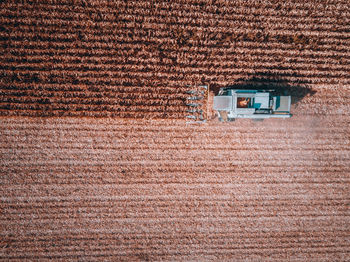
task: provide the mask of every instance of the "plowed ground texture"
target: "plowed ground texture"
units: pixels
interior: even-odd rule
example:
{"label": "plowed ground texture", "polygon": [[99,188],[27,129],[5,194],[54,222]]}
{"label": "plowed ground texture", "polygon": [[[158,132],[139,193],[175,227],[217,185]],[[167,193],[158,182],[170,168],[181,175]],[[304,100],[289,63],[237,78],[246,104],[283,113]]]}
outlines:
{"label": "plowed ground texture", "polygon": [[45,119],[11,118],[1,119],[1,232],[2,258],[35,260],[43,258],[89,260],[220,260],[272,260],[339,261],[348,259],[350,251],[350,151],[349,118],[338,117],[295,116],[289,120],[267,120],[261,124],[243,120],[219,125],[214,119],[210,124],[194,126],[178,120],[173,121],[58,118]]}
{"label": "plowed ground texture", "polygon": [[[157,1],[0,1],[0,260],[148,261],[350,261],[350,90],[349,86],[350,4],[346,1],[175,1]],[[293,96],[292,119],[268,119],[261,123],[243,119],[230,123],[219,123],[217,119],[212,119],[201,125],[188,125],[185,121],[187,92],[195,85],[209,83],[215,88],[228,85],[274,86],[289,91]]]}

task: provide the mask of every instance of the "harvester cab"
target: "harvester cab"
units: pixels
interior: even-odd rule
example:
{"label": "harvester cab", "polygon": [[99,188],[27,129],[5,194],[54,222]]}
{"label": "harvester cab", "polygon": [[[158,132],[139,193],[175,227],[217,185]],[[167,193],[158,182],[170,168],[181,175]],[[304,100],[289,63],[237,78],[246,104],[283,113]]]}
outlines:
{"label": "harvester cab", "polygon": [[261,91],[257,90],[241,90],[226,88],[221,88],[218,94],[214,97],[213,108],[217,113],[220,121],[233,121],[238,118],[249,118],[255,120],[263,120],[267,118],[288,118],[292,116],[290,113],[291,103],[291,96],[284,96],[272,95],[273,90],[265,90]]}

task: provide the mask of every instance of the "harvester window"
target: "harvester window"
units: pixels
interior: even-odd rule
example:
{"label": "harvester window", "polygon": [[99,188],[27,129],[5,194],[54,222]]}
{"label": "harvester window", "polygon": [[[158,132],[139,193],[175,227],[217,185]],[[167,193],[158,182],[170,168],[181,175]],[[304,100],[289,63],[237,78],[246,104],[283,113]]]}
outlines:
{"label": "harvester window", "polygon": [[251,107],[251,98],[243,97],[238,97],[237,100],[237,108],[247,108]]}

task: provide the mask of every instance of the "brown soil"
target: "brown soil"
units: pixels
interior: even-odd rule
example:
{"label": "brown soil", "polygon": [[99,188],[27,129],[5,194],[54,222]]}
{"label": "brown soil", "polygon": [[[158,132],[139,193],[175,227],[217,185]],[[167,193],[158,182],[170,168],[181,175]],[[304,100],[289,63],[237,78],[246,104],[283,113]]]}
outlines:
{"label": "brown soil", "polygon": [[[280,260],[295,261],[347,261],[350,254],[350,134],[350,90],[349,29],[350,7],[348,1],[225,1],[178,0],[173,1],[95,1],[44,0],[40,1],[0,1],[0,238],[0,260],[68,260],[157,261],[162,260],[199,261]],[[257,123],[247,120],[238,120],[232,123],[219,123],[211,109],[212,98],[219,87],[231,85],[239,88],[273,88],[282,93],[286,91],[293,95],[293,118],[284,120],[270,119]],[[210,84],[208,108],[203,107],[210,121],[201,125],[185,124],[187,91],[197,84]]]}
{"label": "brown soil", "polygon": [[259,123],[243,120],[219,124],[215,121],[201,125],[186,125],[184,121],[115,120],[83,118],[52,118],[48,119],[12,118],[1,119],[0,139],[1,151],[1,205],[2,211],[1,234],[4,259],[16,258],[35,260],[44,258],[90,260],[136,260],[236,260],[240,259],[259,260],[347,260],[349,254],[350,154],[349,117],[321,117],[304,115],[285,120],[269,120]]}

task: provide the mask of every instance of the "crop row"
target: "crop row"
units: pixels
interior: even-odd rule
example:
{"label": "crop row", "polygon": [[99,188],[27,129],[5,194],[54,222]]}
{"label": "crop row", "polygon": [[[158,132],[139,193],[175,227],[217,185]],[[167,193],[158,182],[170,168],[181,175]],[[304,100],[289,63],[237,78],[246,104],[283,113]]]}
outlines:
{"label": "crop row", "polygon": [[[249,53],[237,48],[235,51],[227,49],[223,51],[219,50],[223,55],[221,56],[208,54],[204,54],[197,52],[182,52],[177,55],[173,54],[171,50],[157,50],[156,53],[158,57],[154,58],[151,51],[146,49],[132,49],[129,47],[118,51],[118,53],[109,54],[98,53],[91,57],[87,54],[78,56],[71,51],[70,53],[57,52],[49,49],[42,51],[38,50],[24,56],[25,50],[22,48],[13,50],[0,58],[1,64],[32,64],[53,63],[58,64],[62,63],[73,64],[77,64],[81,63],[88,64],[97,65],[101,64],[106,65],[118,65],[123,60],[122,57],[127,57],[126,63],[129,65],[133,64],[152,63],[158,63],[161,65],[167,60],[173,63],[178,63],[177,59],[186,61],[186,65],[195,65],[199,64],[203,66],[210,67],[221,65],[222,67],[229,66],[236,60],[239,61],[268,63],[272,64],[278,62],[282,62],[292,68],[316,68],[320,70],[325,70],[328,68],[334,70],[347,70],[347,66],[350,60],[343,56],[341,58],[329,57],[317,58],[304,54],[299,57],[288,57],[284,52],[267,53],[262,53],[261,51],[251,50]],[[217,51],[212,51],[215,55]],[[80,51],[82,49],[74,49]]]}
{"label": "crop row", "polygon": [[176,101],[183,101],[189,96],[181,93],[176,94],[176,93],[171,94],[165,93],[151,92],[148,88],[145,93],[135,88],[132,92],[106,92],[104,89],[103,92],[79,91],[63,91],[60,89],[47,90],[43,89],[41,90],[29,88],[22,90],[13,90],[13,89],[4,91],[0,89],[0,95],[4,96],[3,101],[5,101],[10,98],[21,97],[35,97],[58,98],[65,99],[69,98],[84,99],[92,99],[92,101],[98,99],[107,99],[112,102],[135,99],[140,100],[144,100],[146,105],[152,101],[165,100],[169,100],[170,105]]}
{"label": "crop row", "polygon": [[[321,71],[320,74],[328,68],[321,63],[317,64],[298,62],[298,59],[289,59],[285,57],[275,57],[275,59],[265,58],[263,56],[261,61],[258,60],[258,56],[248,56],[246,60],[241,59],[241,55],[229,54],[225,53],[225,50],[219,50],[215,53],[210,54],[206,59],[199,55],[196,59],[196,55],[189,53],[181,53],[176,56],[171,56],[172,65],[176,65],[178,69],[183,70],[183,66],[190,69],[194,67],[202,67],[202,69],[215,69],[215,67],[224,69],[234,65],[238,62],[244,64],[235,67],[252,68],[258,69],[260,68],[275,69],[279,68],[284,69],[304,69]],[[76,58],[75,63],[69,64],[69,61],[67,67],[79,72],[79,71],[90,70],[90,68],[96,68],[96,70],[102,68],[108,71],[113,69],[122,70],[124,69],[134,71],[133,68],[138,67],[140,68],[136,71],[148,71],[153,70],[162,67],[167,71],[175,70],[169,66],[171,65],[163,63],[161,58],[143,57],[136,58],[138,57],[128,56],[130,57],[116,58],[115,63],[104,63],[96,61],[93,63],[85,63],[83,58]],[[5,60],[1,67],[4,70],[8,69],[13,70],[20,69],[24,69],[36,71],[42,71],[39,66],[42,64],[42,68],[48,67],[52,69],[56,64],[57,68],[60,64],[57,60],[55,63],[49,59],[43,59],[41,63],[38,60],[34,63],[22,61],[6,62],[7,59],[3,59]],[[330,69],[334,69],[333,71],[329,70],[328,74],[336,74],[347,70],[346,64],[346,60],[343,58],[339,64],[334,68],[335,62],[331,59],[325,59],[321,62],[328,64],[329,61],[332,61]],[[29,51],[27,55],[31,55]],[[63,65],[61,62],[61,68]]]}
{"label": "crop row", "polygon": [[196,48],[184,47],[177,51],[173,47],[166,45],[165,47],[161,42],[143,43],[128,42],[109,44],[87,43],[77,47],[70,43],[56,42],[58,43],[42,42],[11,42],[7,48],[12,48],[7,55],[2,58],[8,57],[33,56],[37,57],[41,56],[43,60],[51,61],[50,57],[60,57],[64,60],[75,56],[77,62],[99,57],[103,59],[108,59],[107,65],[117,61],[121,64],[125,63],[138,62],[137,57],[141,61],[163,64],[167,63],[171,64],[175,64],[181,59],[187,62],[196,63],[202,62],[207,63],[218,63],[218,61],[230,58],[238,60],[243,60],[245,54],[247,57],[247,61],[253,61],[260,57],[264,63],[268,61],[275,62],[283,60],[305,64],[314,64],[316,60],[320,64],[325,63],[346,65],[350,57],[345,53],[346,46],[336,48],[332,51],[328,50],[310,52],[310,50],[286,49],[282,49],[277,45],[271,44],[259,46],[257,44],[245,42],[235,47],[213,46],[205,46]]}
{"label": "crop row", "polygon": [[66,63],[79,65],[79,60],[81,65],[87,67],[91,65],[101,66],[101,65],[117,67],[121,69],[134,66],[137,66],[145,68],[150,67],[162,67],[164,71],[170,70],[172,65],[181,65],[182,67],[199,66],[210,68],[216,67],[227,68],[238,63],[244,63],[252,62],[256,65],[272,65],[277,63],[293,69],[304,68],[312,68],[321,71],[328,69],[335,71],[347,70],[346,66],[349,62],[346,56],[337,55],[331,54],[322,58],[315,55],[301,53],[301,55],[296,53],[274,52],[237,48],[236,52],[224,50],[218,50],[212,53],[201,53],[183,52],[176,54],[171,53],[166,55],[171,58],[172,62],[167,65],[161,62],[160,58],[152,58],[150,51],[139,53],[144,55],[138,57],[138,53],[129,53],[126,49],[123,55],[120,51],[113,56],[113,53],[104,53],[101,51],[90,53],[83,49],[74,49],[67,53],[50,49],[43,52],[38,49],[28,50],[22,48],[17,50],[12,50],[10,54],[4,56],[1,60],[3,66],[22,66],[29,65],[36,66],[45,62],[50,69],[55,64]]}
{"label": "crop row", "polygon": [[168,97],[165,95],[162,97],[147,97],[139,96],[136,94],[130,94],[122,98],[99,97],[97,98],[92,95],[84,98],[80,97],[71,97],[63,96],[51,97],[36,93],[34,96],[29,94],[17,96],[8,95],[2,99],[1,103],[9,103],[30,104],[34,103],[45,104],[66,104],[73,105],[71,104],[102,105],[111,105],[115,106],[119,105],[128,106],[155,106],[164,105],[168,106],[179,105],[184,105],[184,100],[173,95],[172,97]]}
{"label": "crop row", "polygon": [[[122,28],[114,26],[113,30],[99,29],[93,29],[89,28],[72,31],[65,29],[62,30],[62,25],[44,27],[40,29],[43,25],[33,31],[33,26],[22,25],[20,31],[16,31],[9,35],[7,31],[2,32],[2,38],[11,37],[10,39],[19,41],[23,39],[32,40],[49,41],[62,41],[67,42],[86,41],[106,42],[117,41],[121,39],[136,41],[152,41],[152,39],[164,39],[168,41],[187,41],[192,40],[192,46],[202,41],[210,40],[216,42],[225,41],[238,42],[247,41],[251,41],[263,43],[272,42],[297,45],[301,44],[306,45],[311,45],[316,48],[322,48],[323,45],[335,41],[347,43],[349,38],[343,31],[338,35],[328,33],[324,35],[321,33],[312,33],[308,30],[304,32],[297,29],[294,33],[286,28],[270,29],[265,30],[250,28],[253,25],[248,24],[241,29],[234,26],[235,30],[233,30],[231,25],[217,27],[213,27],[213,31],[204,31],[192,26],[170,26],[166,24],[157,22],[147,23],[143,28],[138,28],[137,24]],[[322,32],[330,30],[323,28]],[[22,20],[31,23],[28,20]]]}
{"label": "crop row", "polygon": [[[183,83],[183,86],[164,87],[151,86],[147,87],[147,86],[113,84],[106,86],[102,83],[89,81],[84,84],[75,84],[65,83],[55,84],[51,83],[39,84],[34,84],[31,80],[27,82],[31,82],[29,85],[25,80],[18,80],[10,85],[0,83],[0,91],[3,96],[10,95],[20,96],[23,94],[32,94],[36,93],[38,94],[42,93],[49,97],[52,92],[52,95],[58,95],[64,97],[81,97],[81,98],[93,96],[99,98],[97,97],[123,98],[131,96],[136,96],[145,98],[156,97],[161,97],[165,96],[173,98],[182,99],[188,97],[185,87],[187,83]],[[29,80],[33,77],[29,75]],[[193,89],[192,87],[188,87],[188,89]]]}
{"label": "crop row", "polygon": [[261,55],[256,55],[252,52],[245,54],[240,52],[222,49],[213,50],[205,56],[201,54],[189,52],[183,52],[176,54],[171,53],[167,50],[155,50],[156,56],[150,51],[136,49],[131,52],[127,50],[123,52],[119,51],[117,55],[112,57],[95,55],[97,56],[76,57],[74,53],[65,55],[52,53],[50,57],[45,55],[35,54],[23,57],[10,54],[3,56],[0,60],[3,66],[14,64],[20,67],[27,66],[39,65],[43,67],[74,67],[78,70],[82,67],[117,67],[121,69],[130,69],[130,67],[144,67],[157,66],[168,67],[172,64],[183,67],[208,67],[212,68],[219,67],[223,68],[228,67],[236,67],[237,61],[248,62],[254,67],[260,65],[266,65],[270,67],[274,65],[284,68],[303,69],[315,69],[321,71],[348,71],[348,62],[346,58],[336,60],[331,58],[315,59],[306,58],[302,56],[293,58],[282,57],[280,53],[275,53],[276,57],[267,56],[267,54]]}
{"label": "crop row", "polygon": [[[65,116],[74,117],[111,117],[115,118],[146,119],[165,119],[163,118],[172,119],[182,119],[186,116],[182,110],[181,112],[175,111],[164,111],[164,108],[158,108],[153,111],[147,108],[142,111],[139,107],[137,108],[131,108],[129,107],[127,111],[118,111],[112,108],[104,107],[94,108],[79,106],[75,107],[73,106],[65,107],[61,106],[54,108],[48,108],[42,105],[27,105],[24,107],[20,107],[12,105],[7,105],[5,106],[0,106],[0,116],[28,116],[55,117]],[[131,111],[134,109],[136,111]]]}
{"label": "crop row", "polygon": [[126,38],[122,41],[114,41],[109,43],[104,41],[82,42],[75,42],[77,43],[67,42],[37,41],[15,41],[14,39],[4,42],[4,46],[11,47],[10,54],[14,54],[25,51],[29,54],[39,51],[43,54],[49,51],[63,55],[70,54],[73,50],[77,57],[82,57],[82,54],[87,57],[98,54],[109,57],[133,55],[137,52],[163,52],[171,56],[175,57],[180,53],[188,52],[201,56],[206,55],[210,59],[209,55],[216,52],[233,53],[261,54],[260,55],[268,54],[278,55],[280,53],[287,56],[293,56],[297,55],[307,58],[311,57],[321,59],[328,58],[341,59],[349,59],[349,55],[346,52],[348,44],[342,46],[339,41],[331,45],[327,44],[324,48],[317,48],[320,50],[310,50],[306,48],[302,49],[296,48],[289,44],[273,43],[257,43],[253,41],[246,41],[239,43],[224,45],[218,45],[217,42],[210,40],[205,40],[205,44],[198,46],[183,45],[180,50],[176,46],[178,41],[168,43],[159,38],[153,37],[152,40],[146,41],[145,39],[138,41]]}
{"label": "crop row", "polygon": [[118,1],[107,4],[102,2],[93,6],[82,4],[77,4],[72,7],[71,3],[39,3],[34,6],[26,4],[18,4],[9,6],[5,5],[6,9],[14,11],[21,10],[27,11],[39,10],[46,11],[61,16],[65,14],[71,14],[82,15],[87,15],[94,20],[106,20],[115,18],[122,14],[136,15],[137,10],[143,14],[155,14],[163,16],[182,17],[204,18],[206,20],[235,19],[237,15],[257,17],[256,15],[282,18],[287,19],[297,19],[303,21],[312,19],[314,21],[324,21],[337,15],[343,17],[348,14],[349,8],[346,2],[338,2],[335,4],[327,3],[327,9],[321,4],[318,9],[314,11],[315,6],[304,2],[301,6],[294,2],[293,4],[286,2],[275,4],[264,3],[254,4],[247,4],[247,2],[235,3],[234,5],[230,2],[217,7],[216,3],[200,5],[186,1],[181,3],[175,1],[154,3],[147,1],[132,1],[124,2]]}
{"label": "crop row", "polygon": [[[172,15],[165,11],[161,14],[155,14],[149,10],[140,9],[132,11],[135,13],[133,14],[122,13],[117,15],[114,14],[110,15],[102,14],[103,18],[96,21],[92,24],[91,16],[86,13],[79,14],[75,12],[66,12],[62,13],[52,12],[39,12],[43,20],[39,24],[44,26],[45,21],[53,19],[52,21],[46,21],[51,28],[54,21],[61,26],[68,24],[72,26],[76,29],[83,29],[88,28],[92,29],[97,26],[102,28],[101,33],[110,30],[115,30],[124,27],[130,27],[138,30],[142,28],[152,28],[151,24],[159,24],[158,29],[174,28],[178,27],[195,29],[199,29],[203,32],[213,32],[215,28],[234,28],[240,30],[246,27],[256,27],[259,21],[254,16],[244,15],[233,15],[227,18],[220,17],[216,18],[211,18],[202,13],[200,17],[194,18],[192,13],[189,17],[184,16],[185,13]],[[325,31],[333,32],[329,35],[342,37],[342,33],[350,32],[344,19],[337,20],[342,22],[337,25],[335,20],[328,17],[328,21],[312,20],[305,20],[305,18],[298,19],[298,24],[293,24],[297,21],[290,21],[285,17],[277,18],[273,16],[259,17],[264,20],[269,31],[288,30],[291,32],[298,33],[308,32],[307,33],[317,32],[321,33]],[[30,21],[37,18],[32,11],[22,10],[20,17],[17,11],[13,12],[6,10],[1,13],[5,17],[11,17],[17,23],[20,21]],[[73,21],[86,21],[86,24],[82,23],[72,22]],[[327,37],[326,33],[324,36]]]}
{"label": "crop row", "polygon": [[290,76],[297,74],[301,77],[317,77],[321,78],[342,77],[349,78],[347,65],[330,66],[326,65],[302,64],[291,63],[288,61],[260,61],[256,59],[237,61],[238,57],[227,57],[223,58],[217,55],[217,62],[203,61],[194,61],[187,57],[179,58],[173,63],[177,67],[172,67],[168,64],[164,63],[158,63],[153,59],[127,58],[126,62],[105,63],[96,61],[95,63],[85,63],[84,61],[64,62],[45,61],[35,63],[27,62],[5,62],[0,66],[0,70],[21,71],[39,71],[44,72],[50,70],[78,72],[98,72],[102,71],[107,72],[118,72],[122,71],[132,74],[136,72],[150,72],[167,73],[169,76],[175,74],[180,74],[184,72],[190,73],[199,71],[204,72],[210,71],[219,73],[236,73],[246,69],[266,70],[280,72],[281,75]]}
{"label": "crop row", "polygon": [[[269,74],[278,76],[288,82],[301,84],[305,83],[310,84],[326,84],[347,83],[349,82],[348,77],[345,72],[323,72],[303,70],[303,71],[288,69],[274,69],[274,67],[267,71],[265,66],[261,66],[254,68],[250,67],[228,68],[217,70],[213,70],[209,68],[193,68],[189,67],[184,69],[179,68],[178,70],[171,72],[154,72],[151,68],[145,71],[139,70],[134,70],[130,72],[125,72],[116,70],[108,72],[115,78],[119,77],[124,78],[139,78],[151,88],[153,86],[151,81],[163,81],[164,84],[167,80],[174,81],[178,80],[176,86],[180,86],[181,81],[191,81],[198,84],[205,78],[207,82],[213,82],[220,81],[221,83],[226,80],[229,83],[247,76],[252,75],[257,72],[269,72]],[[12,67],[3,67],[3,73],[10,75],[15,69],[18,72],[31,72],[35,74],[49,73],[50,75],[53,72],[58,75],[65,76],[73,75],[74,77],[103,78],[104,73],[100,73],[99,69],[87,70],[88,69],[71,71],[63,70],[52,70],[49,72],[44,68],[41,69],[33,66],[25,67],[20,70],[14,66]],[[28,79],[28,83],[32,83],[33,80]],[[125,81],[129,83],[131,81]]]}

